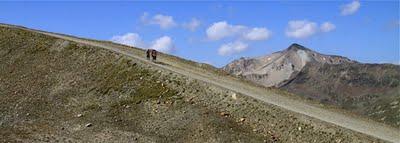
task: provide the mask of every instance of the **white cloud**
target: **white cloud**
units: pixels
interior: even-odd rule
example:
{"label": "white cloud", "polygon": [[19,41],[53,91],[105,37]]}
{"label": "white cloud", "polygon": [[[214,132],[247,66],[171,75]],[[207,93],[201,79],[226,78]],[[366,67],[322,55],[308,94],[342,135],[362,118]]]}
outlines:
{"label": "white cloud", "polygon": [[320,32],[324,32],[324,33],[332,31],[337,28],[336,27],[333,23],[329,22],[325,22],[321,24],[319,28],[318,25],[316,22],[314,22],[306,20],[293,20],[288,22],[288,25],[286,29],[286,36],[293,38],[302,39],[310,37]]}
{"label": "white cloud", "polygon": [[240,41],[236,41],[236,42],[224,44],[218,49],[218,54],[223,56],[235,54],[239,53],[247,49],[248,48],[248,44],[244,43]]}
{"label": "white cloud", "polygon": [[159,14],[157,16],[156,14],[153,18],[153,23],[156,24],[160,25],[161,28],[166,29],[174,26],[177,24],[174,21],[172,16],[167,16]]}
{"label": "white cloud", "polygon": [[323,32],[329,32],[335,29],[337,27],[335,25],[329,22],[325,22],[320,26],[320,30]]}
{"label": "white cloud", "polygon": [[170,53],[174,51],[175,49],[175,47],[172,38],[171,38],[168,36],[164,36],[159,38],[148,44],[142,40],[140,36],[136,33],[127,33],[123,35],[117,35],[112,37],[111,40],[111,41],[122,44],[136,47],[144,49],[149,49],[147,48],[155,49],[155,50],[167,53]]}
{"label": "white cloud", "polygon": [[163,52],[168,53],[172,52],[175,48],[175,47],[172,40],[169,36],[162,36],[164,37],[160,37],[160,38],[153,41],[150,47],[151,49],[155,49],[155,50]]}
{"label": "white cloud", "polygon": [[288,26],[286,29],[286,34],[288,37],[297,38],[306,38],[311,36],[318,32],[318,27],[316,23],[315,22],[311,22],[306,20],[293,20],[295,21],[290,21],[288,22]]}
{"label": "white cloud", "polygon": [[190,30],[191,31],[195,31],[201,24],[201,22],[195,18],[193,18],[190,22],[186,23],[183,23],[182,26],[186,29]]}
{"label": "white cloud", "polygon": [[206,33],[209,39],[214,40],[218,40],[227,37],[229,37],[237,35],[242,32],[242,31],[246,29],[246,27],[241,25],[231,25],[226,22],[226,21],[223,21],[219,22],[213,23],[213,25],[209,27],[206,31]]}
{"label": "white cloud", "polygon": [[263,40],[267,39],[271,36],[271,32],[268,29],[264,28],[254,28],[249,31],[250,32],[244,33],[243,37],[246,39],[251,40]]}
{"label": "white cloud", "polygon": [[359,10],[361,4],[360,3],[358,0],[356,0],[352,2],[345,5],[342,5],[341,8],[341,15],[346,16],[344,15],[349,15],[353,14],[358,11],[358,8]]}
{"label": "white cloud", "polygon": [[145,12],[140,18],[142,22],[146,24],[150,24],[159,25],[161,29],[168,29],[173,27],[177,25],[172,16],[165,15],[159,14],[155,15],[151,18],[149,18],[149,14]]}
{"label": "white cloud", "polygon": [[117,35],[112,37],[111,40],[112,41],[118,43],[127,45],[141,48],[145,48],[146,46],[146,45],[141,38],[137,33],[127,33],[123,35]]}
{"label": "white cloud", "polygon": [[266,28],[261,27],[261,28],[256,27],[254,28],[250,28],[246,26],[240,25],[233,25],[229,24],[225,21],[221,21],[219,22],[213,23],[206,31],[207,37],[212,40],[219,40],[224,38],[231,37],[242,38],[246,40],[265,40],[269,38],[271,34],[271,32]]}

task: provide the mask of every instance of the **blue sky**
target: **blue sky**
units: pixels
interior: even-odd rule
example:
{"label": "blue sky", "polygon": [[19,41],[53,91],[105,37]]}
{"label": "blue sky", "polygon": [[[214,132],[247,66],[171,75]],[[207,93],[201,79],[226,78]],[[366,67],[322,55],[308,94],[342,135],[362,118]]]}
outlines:
{"label": "blue sky", "polygon": [[260,56],[284,49],[293,43],[297,43],[321,53],[345,56],[361,62],[376,63],[399,63],[399,12],[399,1],[374,2],[370,1],[349,1],[323,2],[299,1],[231,2],[143,2],[44,2],[0,2],[0,22],[24,26],[47,31],[69,34],[89,38],[114,41],[146,48],[154,48],[175,55],[200,62],[205,62],[220,67],[237,58]]}

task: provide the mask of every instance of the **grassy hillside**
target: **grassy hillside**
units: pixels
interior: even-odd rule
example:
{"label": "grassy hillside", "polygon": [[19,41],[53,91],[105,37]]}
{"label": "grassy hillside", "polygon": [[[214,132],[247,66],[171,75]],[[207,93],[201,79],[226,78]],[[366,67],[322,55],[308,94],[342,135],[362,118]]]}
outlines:
{"label": "grassy hillside", "polygon": [[[0,142],[98,142],[102,141],[111,142],[277,142],[382,142],[370,137],[329,124],[270,105],[258,101],[224,89],[148,65],[140,61],[99,48],[54,38],[36,33],[14,28],[0,27]],[[140,55],[142,50],[132,49]],[[190,62],[180,60],[175,57],[176,62]],[[198,69],[205,66],[198,64]],[[208,66],[209,69],[219,71]]]}
{"label": "grassy hillside", "polygon": [[307,98],[317,100],[323,103],[334,105],[354,112],[360,114],[370,117],[376,121],[386,123],[396,127],[400,127],[400,109],[399,105],[400,99],[400,66],[388,64],[362,64],[356,63],[331,65],[329,64],[314,64],[310,63],[297,75],[295,79],[283,87],[289,91]]}

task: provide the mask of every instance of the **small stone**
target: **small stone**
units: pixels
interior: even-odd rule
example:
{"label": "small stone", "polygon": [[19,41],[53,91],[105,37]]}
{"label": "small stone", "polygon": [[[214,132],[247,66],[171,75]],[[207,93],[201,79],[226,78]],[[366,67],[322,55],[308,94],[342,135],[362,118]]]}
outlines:
{"label": "small stone", "polygon": [[130,108],[130,106],[128,105],[124,106],[127,108]]}
{"label": "small stone", "polygon": [[251,130],[254,132],[255,132],[259,131],[256,129]]}
{"label": "small stone", "polygon": [[230,114],[225,112],[221,112],[220,115],[226,117],[230,115]]}
{"label": "small stone", "polygon": [[300,132],[302,128],[300,127],[298,127],[298,129]]}
{"label": "small stone", "polygon": [[142,77],[138,78],[141,80],[144,78]]}
{"label": "small stone", "polygon": [[399,104],[399,101],[395,101],[391,103],[389,104],[391,105],[395,105]]}
{"label": "small stone", "polygon": [[77,114],[76,117],[82,117],[84,115],[80,114]]}
{"label": "small stone", "polygon": [[245,120],[245,118],[243,117],[242,118],[241,117],[239,121],[241,122],[244,122]]}
{"label": "small stone", "polygon": [[236,93],[234,93],[231,95],[234,100],[238,100],[237,99]]}
{"label": "small stone", "polygon": [[93,126],[93,124],[92,123],[88,123],[84,126],[89,127]]}

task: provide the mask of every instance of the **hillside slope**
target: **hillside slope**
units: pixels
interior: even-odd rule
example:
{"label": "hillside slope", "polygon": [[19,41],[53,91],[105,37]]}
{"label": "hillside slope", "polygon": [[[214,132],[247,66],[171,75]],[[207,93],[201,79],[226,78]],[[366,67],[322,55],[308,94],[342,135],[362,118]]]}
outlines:
{"label": "hillside slope", "polygon": [[335,105],[340,107],[371,118],[377,121],[389,124],[396,127],[400,128],[400,109],[399,105],[400,99],[400,66],[388,64],[339,64],[335,65],[323,64],[309,64],[291,81],[287,84],[281,87],[291,92],[305,97],[309,99],[317,100],[323,103]]}
{"label": "hillside slope", "polygon": [[265,56],[253,58],[242,58],[234,61],[223,68],[225,71],[267,87],[277,87],[288,91],[297,95],[331,105],[334,105],[371,118],[377,121],[389,124],[396,127],[400,127],[400,109],[399,105],[400,99],[400,66],[389,64],[363,64],[340,56],[324,55],[306,48],[298,44],[294,44],[285,50],[281,51]]}
{"label": "hillside slope", "polygon": [[[330,123],[313,118],[288,110],[282,105],[266,104],[264,100],[258,100],[230,89],[249,88],[257,89],[252,91],[262,91],[265,95],[261,98],[289,100],[285,97],[276,96],[274,92],[265,90],[232,77],[224,76],[222,72],[203,64],[199,64],[162,54],[158,63],[153,63],[145,60],[143,50],[111,43],[91,40],[77,39],[60,35],[44,34],[40,32],[3,25],[0,29],[0,83],[0,137],[2,142],[41,142],[45,141],[54,142],[58,141],[87,142],[111,141],[118,142],[275,142],[383,142],[368,135],[390,141],[396,140],[396,130],[371,122],[349,117],[350,128],[359,130],[359,125],[354,123],[366,123],[363,128],[372,128],[376,130],[364,131],[369,135],[362,134]],[[307,115],[318,117],[313,114],[319,107],[312,107]],[[216,85],[215,81],[227,83]],[[229,85],[236,82],[241,85]],[[205,80],[210,78],[216,81]]]}

